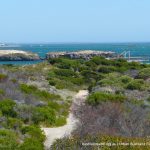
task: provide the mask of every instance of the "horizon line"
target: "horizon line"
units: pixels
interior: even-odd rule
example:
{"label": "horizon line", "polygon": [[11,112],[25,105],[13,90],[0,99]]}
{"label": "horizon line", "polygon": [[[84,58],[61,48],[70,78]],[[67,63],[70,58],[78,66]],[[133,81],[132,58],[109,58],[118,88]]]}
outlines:
{"label": "horizon line", "polygon": [[123,42],[0,42],[0,44],[131,44],[146,43],[150,43],[150,41],[125,41]]}

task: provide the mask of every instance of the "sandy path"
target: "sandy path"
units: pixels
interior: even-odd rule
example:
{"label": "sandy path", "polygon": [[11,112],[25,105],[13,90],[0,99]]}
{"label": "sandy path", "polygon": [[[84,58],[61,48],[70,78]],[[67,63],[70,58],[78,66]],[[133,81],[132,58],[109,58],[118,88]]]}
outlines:
{"label": "sandy path", "polygon": [[[61,138],[63,138],[65,136],[70,136],[72,131],[75,129],[76,125],[76,124],[78,121],[74,116],[71,111],[67,119],[67,124],[61,127],[51,128],[42,128],[42,129],[44,132],[46,136],[46,140],[44,144],[45,145],[45,149],[47,150],[51,148],[50,147],[55,140]],[[82,90],[78,92],[75,96],[73,100],[73,104],[71,105],[76,104],[80,105],[80,103],[82,103],[86,98],[88,94],[88,91],[86,90]]]}

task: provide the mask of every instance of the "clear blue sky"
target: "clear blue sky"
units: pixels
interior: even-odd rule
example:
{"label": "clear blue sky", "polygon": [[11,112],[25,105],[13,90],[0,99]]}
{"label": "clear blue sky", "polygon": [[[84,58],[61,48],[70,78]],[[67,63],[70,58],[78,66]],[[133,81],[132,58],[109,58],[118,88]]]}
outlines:
{"label": "clear blue sky", "polygon": [[150,41],[150,0],[0,0],[0,41],[3,42],[55,42],[145,42]]}

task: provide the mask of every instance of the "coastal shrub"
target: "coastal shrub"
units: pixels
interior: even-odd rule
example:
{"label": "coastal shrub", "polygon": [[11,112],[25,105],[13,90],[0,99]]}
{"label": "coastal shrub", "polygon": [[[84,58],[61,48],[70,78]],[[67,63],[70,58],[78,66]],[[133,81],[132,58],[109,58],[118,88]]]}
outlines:
{"label": "coastal shrub", "polygon": [[63,80],[65,79],[60,80],[62,79],[55,78],[54,80],[55,84],[55,87],[58,89],[66,89],[70,88],[71,90],[70,82],[67,82]]}
{"label": "coastal shrub", "polygon": [[133,81],[129,82],[126,88],[130,90],[142,90],[144,82],[141,78],[141,80],[139,79],[134,79],[136,80],[131,80]]}
{"label": "coastal shrub", "polygon": [[11,129],[18,130],[22,127],[23,123],[20,119],[14,118],[8,118],[7,123],[9,128]]}
{"label": "coastal shrub", "polygon": [[37,87],[33,85],[21,84],[20,87],[21,91],[27,94],[31,94],[33,92],[37,90]]}
{"label": "coastal shrub", "polygon": [[71,64],[64,61],[63,63],[56,64],[56,68],[57,67],[61,69],[70,69],[71,68]]}
{"label": "coastal shrub", "polygon": [[58,99],[60,99],[60,96],[59,95],[51,94],[48,92],[44,90],[39,90],[36,86],[24,84],[21,84],[20,87],[22,92],[26,93],[27,94],[32,94],[38,98],[39,98],[44,101]]}
{"label": "coastal shrub", "polygon": [[5,74],[0,74],[0,82],[1,82],[7,79],[7,75]]}
{"label": "coastal shrub", "polygon": [[53,70],[52,70],[48,72],[48,78],[46,79],[50,80],[53,80],[56,76]]}
{"label": "coastal shrub", "polygon": [[80,65],[80,61],[79,60],[75,60],[69,59],[61,58],[61,60],[58,64],[57,62],[55,66],[62,69],[73,69],[74,71],[78,70],[78,69]]}
{"label": "coastal shrub", "polygon": [[116,67],[112,66],[100,66],[98,70],[98,72],[105,73],[110,73],[116,71]]}
{"label": "coastal shrub", "polygon": [[66,124],[67,122],[66,117],[62,116],[61,116],[57,118],[55,122],[55,126],[62,126]]}
{"label": "coastal shrub", "polygon": [[124,88],[126,88],[127,84],[128,84],[134,79],[126,75],[122,75],[117,73],[111,73],[106,75],[105,75],[104,79],[101,79],[98,83],[99,85],[104,86],[114,86]]}
{"label": "coastal shrub", "polygon": [[3,150],[17,150],[19,145],[17,135],[15,134],[16,133],[10,130],[2,129],[0,131],[0,149]]}
{"label": "coastal shrub", "polygon": [[48,103],[48,107],[55,110],[55,111],[59,111],[60,110],[62,106],[56,102],[52,101],[49,101]]}
{"label": "coastal shrub", "polygon": [[26,138],[19,148],[19,150],[44,150],[44,144],[41,142],[37,141],[37,139],[33,138]]}
{"label": "coastal shrub", "polygon": [[132,81],[132,78],[126,75],[120,77],[120,81],[124,83],[125,84],[130,83],[128,82]]}
{"label": "coastal shrub", "polygon": [[114,62],[112,64],[117,67],[128,67],[128,64],[127,60],[120,58],[116,60],[111,61]]}
{"label": "coastal shrub", "polygon": [[92,105],[96,105],[101,103],[102,102],[110,101],[115,102],[123,102],[126,98],[124,95],[116,94],[107,93],[103,92],[94,92],[96,93],[92,93],[88,98],[87,102]]}
{"label": "coastal shrub", "polygon": [[67,79],[74,84],[79,85],[83,85],[85,83],[85,79],[81,78],[83,77],[75,78],[70,77],[70,78]]}
{"label": "coastal shrub", "polygon": [[150,95],[147,99],[148,102],[150,102]]}
{"label": "coastal shrub", "polygon": [[2,113],[4,116],[8,116],[15,117],[16,115],[16,111],[15,113],[14,106],[17,104],[15,102],[9,99],[5,99],[5,100],[0,101],[0,109]]}
{"label": "coastal shrub", "polygon": [[60,96],[55,94],[52,94],[44,90],[38,90],[33,94],[37,95],[37,96],[47,100],[56,100],[60,99]]}
{"label": "coastal shrub", "polygon": [[54,72],[56,75],[61,77],[62,76],[68,77],[73,76],[75,76],[76,75],[74,71],[67,69],[55,69]]}
{"label": "coastal shrub", "polygon": [[[146,139],[141,137],[142,138],[131,138],[127,137],[115,136],[109,135],[111,136],[106,135],[102,135],[97,133],[96,135],[87,135],[83,137],[79,136],[80,135],[75,135],[70,138],[65,137],[61,139],[57,139],[53,144],[52,143],[51,150],[66,150],[64,149],[71,150],[95,150],[99,149],[106,150],[147,150],[149,149],[149,145],[145,144],[143,145],[139,145],[135,146],[130,144],[131,143],[145,143]],[[104,145],[99,146],[94,143],[103,143]],[[117,143],[126,143],[129,145],[120,145]],[[112,146],[111,145],[111,144],[117,144]],[[87,144],[89,143],[89,140],[91,144]],[[109,143],[108,145],[104,143]],[[96,145],[91,145],[94,144]],[[85,146],[84,144],[85,142]]]}
{"label": "coastal shrub", "polygon": [[112,65],[112,61],[110,60],[105,59],[104,57],[103,57],[98,56],[94,57],[90,60],[93,62],[97,65]]}
{"label": "coastal shrub", "polygon": [[23,121],[25,123],[31,123],[32,119],[32,115],[35,107],[31,105],[23,104],[18,105],[16,107],[17,117]]}
{"label": "coastal shrub", "polygon": [[56,85],[56,81],[51,79],[50,81],[49,79],[49,83],[51,86],[55,86]]}
{"label": "coastal shrub", "polygon": [[149,68],[145,68],[140,71],[138,75],[138,78],[145,79],[143,80],[150,78],[150,66]]}
{"label": "coastal shrub", "polygon": [[91,79],[89,78],[97,79],[98,78],[98,74],[96,72],[88,70],[85,70],[81,72],[81,75],[87,80]]}
{"label": "coastal shrub", "polygon": [[[90,67],[92,70],[98,66],[91,60],[85,62],[85,64],[87,67],[84,66],[84,67],[83,66],[79,68],[83,68],[81,69],[83,71],[83,70],[87,70]],[[87,67],[88,67],[88,68]]]}
{"label": "coastal shrub", "polygon": [[14,83],[17,83],[17,79],[14,78],[10,80]]}
{"label": "coastal shrub", "polygon": [[6,92],[2,89],[0,89],[0,95],[4,95],[5,93]]}
{"label": "coastal shrub", "polygon": [[132,69],[139,69],[144,67],[138,62],[131,62],[129,63],[128,64],[129,68]]}
{"label": "coastal shrub", "polygon": [[103,77],[100,81],[96,82],[99,84],[97,85],[105,86],[109,86],[107,85],[112,86],[121,86],[122,84],[123,83],[119,80],[121,75],[120,74],[115,72],[116,73],[111,73],[107,74],[104,76]]}
{"label": "coastal shrub", "polygon": [[46,106],[44,107],[39,107],[35,108],[34,112],[33,113],[32,119],[35,124],[44,123],[51,125],[53,125],[54,124],[56,119],[56,115],[54,110]]}
{"label": "coastal shrub", "polygon": [[23,127],[21,131],[22,131],[22,134],[26,135],[26,137],[23,143],[19,148],[21,150],[32,150],[30,149],[37,150],[44,150],[44,143],[43,145],[45,138],[45,136],[41,130],[38,126],[33,125],[31,126],[27,126]]}
{"label": "coastal shrub", "polygon": [[29,125],[31,126],[26,126],[22,127],[21,132],[23,133],[21,134],[26,134],[33,138],[37,139],[38,141],[43,142],[45,139],[45,137],[42,130],[40,129],[41,128],[36,125]]}
{"label": "coastal shrub", "polygon": [[61,61],[65,58],[50,58],[48,61],[49,63],[53,65],[57,63],[58,64],[63,62]]}

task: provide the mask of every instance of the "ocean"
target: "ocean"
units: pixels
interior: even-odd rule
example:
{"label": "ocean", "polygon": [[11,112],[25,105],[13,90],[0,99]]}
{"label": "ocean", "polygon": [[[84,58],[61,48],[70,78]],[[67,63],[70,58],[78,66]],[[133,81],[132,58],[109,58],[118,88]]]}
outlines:
{"label": "ocean", "polygon": [[[145,57],[150,56],[150,43],[78,43],[68,44],[64,43],[66,44],[18,44],[14,44],[9,46],[9,45],[5,47],[0,47],[0,50],[12,50],[10,49],[30,51],[36,53],[38,53],[40,57],[44,58],[46,53],[53,51],[68,51],[87,50],[97,50],[108,51],[112,51],[117,53],[121,53],[124,51],[129,51],[131,52],[131,56],[141,56]],[[32,64],[39,63],[39,61],[0,61],[0,64],[14,64],[19,65]]]}

